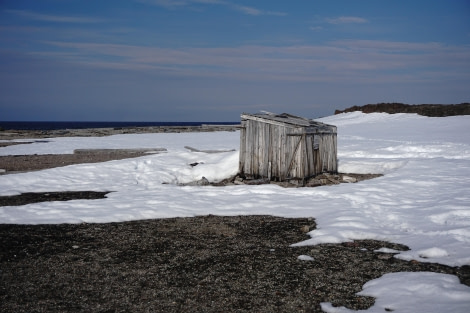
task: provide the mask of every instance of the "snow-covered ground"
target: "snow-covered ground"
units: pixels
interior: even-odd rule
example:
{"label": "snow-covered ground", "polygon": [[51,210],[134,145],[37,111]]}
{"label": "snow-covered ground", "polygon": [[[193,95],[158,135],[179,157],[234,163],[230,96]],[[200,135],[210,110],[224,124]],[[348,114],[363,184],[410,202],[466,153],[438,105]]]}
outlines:
{"label": "snow-covered ground", "polygon": [[[312,188],[284,188],[274,185],[217,187],[180,186],[176,184],[198,180],[203,176],[214,182],[235,174],[238,169],[239,132],[161,134],[133,134],[86,138],[52,138],[48,141],[0,148],[0,155],[61,153],[72,153],[74,149],[97,148],[167,148],[167,152],[138,158],[101,163],[76,165],[33,172],[0,176],[0,195],[12,195],[24,192],[92,190],[97,191],[114,191],[105,199],[38,203],[15,207],[0,207],[0,223],[16,223],[20,224],[104,222],[212,214],[229,215],[267,214],[288,217],[315,217],[318,226],[309,234],[312,238],[294,245],[311,245],[323,243],[336,243],[358,239],[374,239],[406,244],[411,250],[399,252],[395,257],[406,260],[433,262],[454,266],[470,264],[470,135],[470,116],[433,118],[410,114],[366,114],[354,112],[324,118],[320,121],[338,126],[338,155],[340,172],[366,173],[384,173],[382,177],[358,183]],[[470,288],[461,284],[455,276],[432,273],[394,273],[365,284],[363,294],[377,297],[376,304],[367,312],[384,312],[385,308],[400,312],[467,312],[470,307]],[[238,149],[234,152],[211,154],[189,151],[183,146],[190,146],[200,149]],[[325,302],[322,306],[326,312],[349,312],[344,308],[334,308]],[[188,165],[194,162],[204,163],[193,167]]]}

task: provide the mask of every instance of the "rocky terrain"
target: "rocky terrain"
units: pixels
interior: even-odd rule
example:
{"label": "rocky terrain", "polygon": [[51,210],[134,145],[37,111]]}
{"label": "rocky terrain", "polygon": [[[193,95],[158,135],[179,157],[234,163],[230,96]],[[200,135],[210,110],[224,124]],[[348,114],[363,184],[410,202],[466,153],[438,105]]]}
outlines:
{"label": "rocky terrain", "polygon": [[461,115],[470,115],[470,103],[453,104],[449,105],[431,104],[412,105],[400,103],[380,103],[378,104],[369,104],[362,106],[355,106],[342,110],[335,110],[334,114],[346,113],[349,112],[360,111],[364,113],[370,113],[381,112],[393,114],[396,113],[416,113],[420,115],[432,117],[439,117]]}
{"label": "rocky terrain", "polygon": [[39,138],[68,137],[97,137],[114,135],[119,134],[159,133],[173,133],[196,132],[229,131],[235,131],[239,129],[240,125],[203,125],[201,126],[159,126],[137,127],[102,128],[72,129],[44,130],[24,130],[20,129],[16,130],[5,130],[0,128],[0,140],[24,139]]}
{"label": "rocky terrain", "polygon": [[308,238],[305,233],[315,228],[315,220],[307,218],[288,219],[270,216],[201,216],[192,218],[176,218],[100,224],[20,225],[0,225],[0,312],[213,312],[321,312],[320,302],[328,302],[353,309],[366,309],[374,303],[373,298],[356,295],[365,283],[386,273],[404,271],[428,271],[458,275],[463,283],[470,284],[470,271],[468,267],[455,268],[436,264],[403,261],[393,258],[393,254],[373,252],[382,247],[402,250],[408,247],[390,243],[374,241],[358,241],[341,244],[329,244],[310,247],[291,247],[290,245]]}

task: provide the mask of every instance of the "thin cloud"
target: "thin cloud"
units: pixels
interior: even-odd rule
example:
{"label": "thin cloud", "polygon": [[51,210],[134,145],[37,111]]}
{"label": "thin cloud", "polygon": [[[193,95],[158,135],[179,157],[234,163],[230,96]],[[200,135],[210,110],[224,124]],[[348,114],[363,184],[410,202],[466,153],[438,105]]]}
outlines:
{"label": "thin cloud", "polygon": [[[364,82],[389,81],[420,81],[424,79],[434,81],[445,75],[455,79],[468,79],[469,48],[451,47],[434,43],[419,43],[353,40],[331,42],[326,45],[316,46],[248,46],[217,48],[192,48],[176,49],[95,43],[59,42],[43,42],[50,45],[63,48],[67,54],[63,57],[72,62],[75,57],[76,63],[87,63],[97,67],[139,70],[156,70],[188,77],[212,77],[251,80],[317,81],[319,82],[360,80]],[[54,59],[61,58],[57,54],[53,54]],[[434,72],[429,72],[430,67]]]}
{"label": "thin cloud", "polygon": [[323,27],[319,26],[313,26],[309,28],[311,31],[319,31],[323,30]]}
{"label": "thin cloud", "polygon": [[167,8],[168,9],[173,9],[179,7],[183,7],[188,5],[192,2],[196,2],[197,1],[183,0],[134,0],[137,2],[147,4],[155,5]]}
{"label": "thin cloud", "polygon": [[425,52],[426,50],[433,51],[443,50],[446,48],[443,44],[435,42],[425,42],[421,43],[411,42],[389,41],[375,40],[337,40],[331,42],[332,45],[337,46],[347,46],[349,49],[354,50],[381,51],[397,53],[411,53],[414,51],[420,51]]}
{"label": "thin cloud", "polygon": [[174,9],[193,5],[197,4],[202,5],[219,5],[224,6],[232,10],[240,12],[247,15],[256,16],[266,15],[277,16],[284,16],[288,14],[282,12],[270,11],[266,11],[258,9],[254,7],[235,4],[229,1],[221,0],[134,0],[138,2],[155,5],[167,8],[168,9]]}
{"label": "thin cloud", "polygon": [[235,5],[228,3],[226,3],[226,5],[231,7],[236,10],[248,15],[257,16],[263,15],[280,16],[285,16],[288,14],[283,12],[266,11],[260,10],[253,7]]}
{"label": "thin cloud", "polygon": [[326,21],[327,23],[332,24],[358,24],[365,23],[369,22],[365,19],[360,17],[346,16],[340,16],[342,17],[332,18],[327,18]]}
{"label": "thin cloud", "polygon": [[235,9],[245,14],[249,15],[258,16],[256,15],[261,15],[263,14],[262,11],[252,7],[242,6],[233,6]]}
{"label": "thin cloud", "polygon": [[5,12],[19,16],[29,19],[40,21],[50,22],[63,23],[98,23],[103,21],[100,19],[86,17],[68,16],[51,15],[22,10],[6,10]]}

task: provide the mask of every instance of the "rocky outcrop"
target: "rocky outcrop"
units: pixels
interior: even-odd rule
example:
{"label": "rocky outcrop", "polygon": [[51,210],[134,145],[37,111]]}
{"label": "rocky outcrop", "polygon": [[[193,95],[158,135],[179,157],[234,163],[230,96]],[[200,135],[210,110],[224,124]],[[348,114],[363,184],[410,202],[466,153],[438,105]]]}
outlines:
{"label": "rocky outcrop", "polygon": [[461,115],[470,115],[470,103],[453,104],[449,105],[435,104],[428,104],[412,105],[400,103],[381,103],[377,104],[369,104],[362,106],[355,106],[342,110],[335,110],[335,114],[358,111],[365,113],[370,113],[381,112],[393,114],[398,113],[414,113],[425,116],[433,117],[437,117]]}

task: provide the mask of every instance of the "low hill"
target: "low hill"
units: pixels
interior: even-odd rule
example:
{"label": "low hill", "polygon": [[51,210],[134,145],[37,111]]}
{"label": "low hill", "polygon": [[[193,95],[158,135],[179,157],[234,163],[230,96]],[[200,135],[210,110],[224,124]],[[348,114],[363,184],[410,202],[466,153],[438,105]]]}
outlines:
{"label": "low hill", "polygon": [[400,103],[380,103],[378,104],[369,104],[362,106],[355,106],[342,110],[335,110],[335,114],[358,111],[365,113],[383,112],[392,114],[397,113],[416,113],[420,115],[434,117],[438,117],[460,115],[470,115],[470,103],[453,104],[449,105],[435,104],[426,104],[412,105]]}

